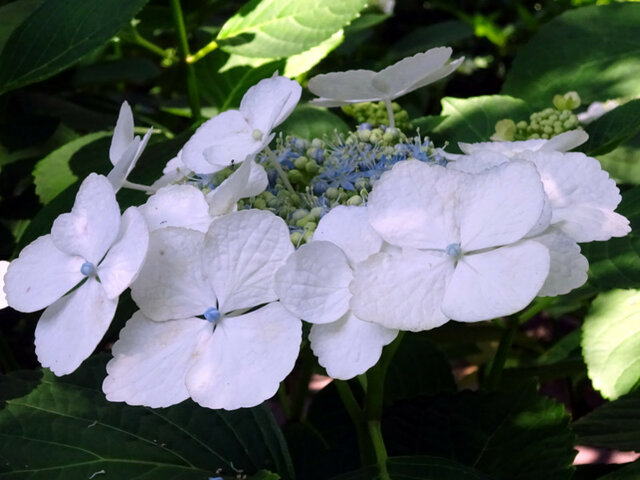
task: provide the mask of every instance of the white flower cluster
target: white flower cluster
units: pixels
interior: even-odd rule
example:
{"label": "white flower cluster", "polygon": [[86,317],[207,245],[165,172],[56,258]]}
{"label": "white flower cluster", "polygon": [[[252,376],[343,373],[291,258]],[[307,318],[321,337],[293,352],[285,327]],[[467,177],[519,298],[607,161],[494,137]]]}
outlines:
{"label": "white flower cluster", "polygon": [[[564,294],[586,282],[588,265],[576,243],[607,239],[629,233],[628,220],[613,211],[621,200],[617,187],[592,157],[563,151],[584,141],[584,134],[575,131],[550,141],[512,142],[460,145],[466,155],[448,155],[446,167],[414,160],[399,161],[374,184],[366,206],[337,206],[321,218],[311,242],[294,251],[286,222],[268,210],[237,210],[238,200],[260,194],[268,186],[267,173],[254,159],[273,140],[273,131],[292,111],[302,94],[299,84],[275,75],[248,90],[238,110],[226,111],[202,125],[166,169],[156,191],[143,206],[128,208],[121,217],[115,195],[149,139],[133,138],[133,119],[128,104],[122,107],[109,155],[115,167],[108,178],[93,173],[83,181],[71,212],[56,218],[51,233],[34,241],[9,265],[4,288],[9,306],[29,313],[46,307],[36,329],[36,351],[41,364],[60,376],[71,372],[96,348],[115,314],[119,295],[128,287],[139,310],[129,319],[113,347],[103,388],[109,400],[154,407],[166,407],[190,397],[205,407],[231,409],[253,406],[272,396],[296,362],[302,338],[302,319],[312,324],[309,336],[312,349],[331,376],[344,380],[364,372],[378,362],[383,346],[394,340],[399,330],[419,331],[436,327],[450,320],[474,322],[512,314],[526,307],[534,297]],[[450,49],[436,49],[408,58],[380,72],[354,71],[315,77],[309,84],[324,97],[324,105],[366,100],[390,100],[452,72],[458,62],[445,65]],[[181,180],[193,171],[203,175],[217,172],[233,163],[239,165],[227,179],[208,193]]]}

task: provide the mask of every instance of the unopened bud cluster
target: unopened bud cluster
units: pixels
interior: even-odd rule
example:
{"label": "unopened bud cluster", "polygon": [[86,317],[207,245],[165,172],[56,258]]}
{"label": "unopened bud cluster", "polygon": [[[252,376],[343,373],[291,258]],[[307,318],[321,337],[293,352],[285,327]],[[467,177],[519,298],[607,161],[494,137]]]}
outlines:
{"label": "unopened bud cluster", "polygon": [[[386,107],[383,101],[374,103],[369,102],[344,105],[342,109],[344,113],[354,118],[358,124],[368,124],[373,127],[377,127],[383,125],[389,125],[389,121]],[[401,129],[407,131],[411,129],[411,121],[407,112],[400,107],[396,102],[392,102],[392,110],[396,126]]]}

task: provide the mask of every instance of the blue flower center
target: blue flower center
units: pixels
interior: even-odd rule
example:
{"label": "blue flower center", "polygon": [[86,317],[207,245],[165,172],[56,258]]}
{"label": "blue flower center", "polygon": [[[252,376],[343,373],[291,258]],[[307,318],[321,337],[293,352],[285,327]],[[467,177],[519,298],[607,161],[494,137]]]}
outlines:
{"label": "blue flower center", "polygon": [[215,323],[220,317],[221,315],[219,311],[219,310],[214,307],[209,307],[204,313],[204,315],[205,319],[211,323]]}
{"label": "blue flower center", "polygon": [[90,262],[84,262],[81,267],[80,270],[82,274],[88,277],[91,276],[95,276],[96,274],[96,267]]}
{"label": "blue flower center", "polygon": [[461,256],[462,252],[461,247],[459,243],[453,243],[448,245],[445,249],[445,253],[455,259],[457,259]]}

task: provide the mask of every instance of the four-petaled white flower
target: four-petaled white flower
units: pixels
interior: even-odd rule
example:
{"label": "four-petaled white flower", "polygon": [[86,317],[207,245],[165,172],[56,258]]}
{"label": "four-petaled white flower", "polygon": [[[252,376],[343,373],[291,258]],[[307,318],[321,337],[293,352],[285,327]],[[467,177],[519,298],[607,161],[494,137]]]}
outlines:
{"label": "four-petaled white flower", "polygon": [[143,216],[132,206],[121,216],[112,186],[105,176],[91,174],[82,182],[71,212],[61,215],[55,220],[50,234],[40,237],[23,249],[19,257],[10,264],[5,279],[5,293],[10,307],[23,312],[33,312],[47,307],[37,325],[35,333],[36,353],[41,364],[60,376],[72,372],[91,354],[106,331],[114,315],[119,296],[135,278],[144,260],[148,244],[148,232]]}
{"label": "four-petaled white flower", "polygon": [[523,238],[540,221],[545,201],[544,190],[535,166],[527,162],[512,162],[474,175],[411,160],[399,163],[383,175],[372,191],[368,206],[370,223],[383,239],[402,250],[375,254],[356,266],[354,280],[350,288],[352,292],[351,307],[360,318],[392,328],[416,331],[437,327],[450,319],[466,322],[480,321],[514,313],[525,307],[539,292],[549,274],[549,250],[539,242]]}
{"label": "four-petaled white flower", "polygon": [[464,59],[463,57],[446,64],[452,53],[452,49],[448,47],[437,47],[404,59],[378,72],[367,70],[351,70],[343,72],[334,72],[318,75],[310,79],[308,86],[309,90],[320,98],[314,99],[311,103],[327,107],[334,107],[352,103],[383,101],[388,102],[405,94],[434,82],[448,75],[457,69]]}
{"label": "four-petaled white flower", "polygon": [[131,289],[133,298],[141,310],[128,321],[113,349],[113,359],[109,362],[103,388],[109,400],[158,407],[169,406],[190,397],[201,405],[211,408],[233,409],[257,405],[275,393],[281,380],[292,370],[299,351],[302,330],[300,320],[290,313],[278,302],[274,287],[274,274],[293,250],[285,222],[268,211],[244,210],[223,216],[212,223],[207,233],[181,228],[161,228],[151,234],[148,261]]}
{"label": "four-petaled white flower", "polygon": [[126,181],[127,176],[135,166],[138,159],[144,150],[153,130],[151,127],[141,140],[139,136],[134,136],[134,123],[132,111],[128,103],[124,101],[121,107],[109,151],[109,158],[114,167],[107,176],[113,187],[116,192],[121,188]]}
{"label": "four-petaled white flower", "polygon": [[383,243],[381,237],[368,225],[366,208],[337,206],[320,220],[312,241],[293,253],[276,275],[276,290],[282,304],[296,315],[313,324],[309,337],[312,349],[331,377],[345,380],[363,373],[377,363],[383,347],[395,339],[398,331],[359,319],[350,309],[349,305],[352,295],[348,288],[353,278],[353,268],[372,254],[379,252]]}
{"label": "four-petaled white flower", "polygon": [[186,143],[182,151],[181,159],[190,170],[199,174],[214,173],[230,165],[232,161],[238,163],[260,151],[268,145],[273,138],[272,130],[283,122],[291,113],[299,101],[301,94],[301,86],[295,81],[279,75],[261,81],[246,92],[238,110],[228,110],[205,122]]}

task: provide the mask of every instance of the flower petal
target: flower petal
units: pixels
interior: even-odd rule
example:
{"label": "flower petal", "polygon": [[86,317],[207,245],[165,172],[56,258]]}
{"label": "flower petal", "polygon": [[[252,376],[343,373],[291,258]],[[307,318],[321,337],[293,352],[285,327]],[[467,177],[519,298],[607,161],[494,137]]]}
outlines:
{"label": "flower petal", "polygon": [[453,272],[454,265],[450,258],[443,253],[421,251],[407,248],[400,253],[392,254],[382,253],[374,255],[356,266],[353,281],[350,287],[353,296],[350,303],[352,311],[358,318],[394,329],[417,331],[426,330],[437,327],[447,322],[448,318],[442,312],[440,307],[447,283]]}
{"label": "flower petal", "polygon": [[136,280],[131,286],[131,294],[134,301],[146,316],[153,320],[158,321],[186,318],[202,315],[208,308],[215,306],[216,299],[203,274],[201,256],[204,234],[193,230],[170,227],[151,232],[146,260]]}
{"label": "flower petal", "polygon": [[150,188],[156,191],[165,186],[180,182],[181,181],[188,176],[191,170],[185,166],[182,160],[182,150],[180,150],[176,156],[167,162],[166,166],[164,167],[162,176],[152,184]]}
{"label": "flower petal", "polygon": [[257,163],[250,157],[244,161],[240,167],[211,192],[207,196],[207,200],[209,207],[209,216],[214,217],[235,211],[237,203],[240,199],[258,195],[264,191],[268,185],[268,178],[263,166]]}
{"label": "flower petal", "polygon": [[368,213],[366,207],[344,206],[337,206],[325,215],[320,221],[314,233],[313,240],[329,241],[338,246],[346,255],[352,265],[364,260],[381,249],[383,240],[370,225],[368,219]]}
{"label": "flower petal", "polygon": [[129,145],[128,147],[122,155],[116,162],[113,168],[107,176],[107,178],[111,184],[116,193],[122,186],[127,176],[134,166],[134,164],[137,159],[137,155],[140,145],[140,138],[136,137]]}
{"label": "flower petal", "polygon": [[120,211],[112,186],[105,176],[92,173],[82,182],[71,212],[61,215],[54,221],[51,232],[51,238],[57,248],[71,255],[79,255],[96,266],[117,237],[120,227]]}
{"label": "flower petal", "polygon": [[62,252],[54,245],[50,235],[41,236],[23,249],[18,258],[12,261],[4,278],[5,283],[4,290],[9,306],[16,310],[23,312],[32,312],[40,310],[56,301],[80,282],[85,277],[81,272],[81,267],[85,260],[80,257]]}
{"label": "flower petal", "polygon": [[302,89],[297,81],[281,76],[275,76],[262,80],[247,90],[241,102],[239,109],[254,129],[262,131],[264,135],[268,135],[272,129],[284,121],[291,113],[299,101]]}
{"label": "flower petal", "polygon": [[347,312],[351,295],[349,288],[353,275],[346,256],[341,249],[332,243],[323,241],[314,241],[302,246],[290,255],[284,265],[277,272],[275,279],[275,289],[280,301],[286,308],[297,316],[311,323],[324,323],[336,321]]}
{"label": "flower petal", "polygon": [[5,285],[4,277],[11,262],[3,260],[0,260],[0,309],[5,309],[8,305],[6,298],[6,294],[4,292],[4,283]]}
{"label": "flower petal", "polygon": [[191,229],[206,233],[213,218],[208,213],[209,207],[203,194],[198,188],[184,183],[183,185],[169,185],[160,189],[148,199],[146,203],[139,208],[146,221],[148,227],[150,231],[168,227],[179,227]]}
{"label": "flower petal", "polygon": [[587,281],[588,261],[580,252],[580,248],[574,240],[554,228],[550,228],[546,232],[530,239],[542,244],[548,248],[550,256],[550,268],[549,273],[542,288],[537,296],[554,296],[566,294],[572,290],[581,286]]}
{"label": "flower petal", "polygon": [[193,318],[163,322],[154,322],[137,311],[121,331],[119,340],[114,344],[112,351],[113,357],[106,366],[107,374],[102,387],[108,401],[123,401],[130,405],[144,405],[154,408],[167,407],[178,403],[189,397],[185,382],[187,372],[197,357],[199,344],[209,338],[213,330],[211,324],[201,319]]}
{"label": "flower petal", "polygon": [[447,287],[442,304],[442,311],[452,319],[464,322],[473,322],[490,319],[515,313],[527,306],[540,290],[549,272],[549,252],[542,244],[528,240],[519,243],[481,253],[463,256],[458,263]]}
{"label": "flower petal", "polygon": [[123,213],[119,237],[108,252],[105,258],[98,267],[98,275],[108,298],[116,298],[130,285],[142,267],[147,252],[149,241],[149,234],[145,220],[136,207],[130,207]]}
{"label": "flower petal", "polygon": [[327,99],[341,101],[345,103],[353,103],[373,101],[377,101],[385,97],[385,93],[379,90],[373,86],[373,80],[375,72],[368,70],[350,70],[343,72],[335,72],[317,75],[310,79],[307,87],[311,92],[319,97],[323,97]]}
{"label": "flower petal", "polygon": [[108,299],[101,285],[93,278],[88,278],[86,282],[73,292],[63,297],[48,307],[43,313],[35,329],[35,344],[37,357],[42,366],[47,367],[55,374],[59,376],[73,372],[82,362],[91,355],[109,327],[115,313],[117,305],[117,299]]}
{"label": "flower petal", "polygon": [[542,214],[545,200],[544,189],[537,170],[531,162],[512,161],[469,177],[461,192],[456,212],[460,230],[460,243],[464,252],[509,244],[520,240],[536,225]]}
{"label": "flower petal", "polygon": [[275,272],[282,266],[293,249],[289,236],[289,231],[284,221],[270,212],[257,210],[244,210],[220,217],[212,224],[206,236],[203,253],[203,260],[210,283],[218,298],[219,310],[223,313],[228,313],[234,310],[253,307],[277,299],[274,287]]}
{"label": "flower petal", "polygon": [[120,160],[125,152],[129,147],[134,138],[134,121],[132,111],[128,103],[124,101],[121,106],[117,122],[115,127],[109,152],[109,156],[111,163],[115,166]]}
{"label": "flower petal", "polygon": [[302,333],[301,322],[278,303],[271,303],[257,310],[237,317],[222,318],[209,340],[201,345],[200,356],[188,372],[186,379],[187,388],[193,400],[205,407],[212,408],[234,409],[255,406],[274,395],[280,383],[292,370],[299,352]]}
{"label": "flower petal", "polygon": [[398,331],[386,328],[380,325],[359,320],[356,316],[349,312],[337,321],[332,323],[312,326],[309,336],[311,347],[319,362],[326,369],[329,376],[343,380],[347,380],[365,372],[377,363],[382,352],[382,348],[396,338]]}

